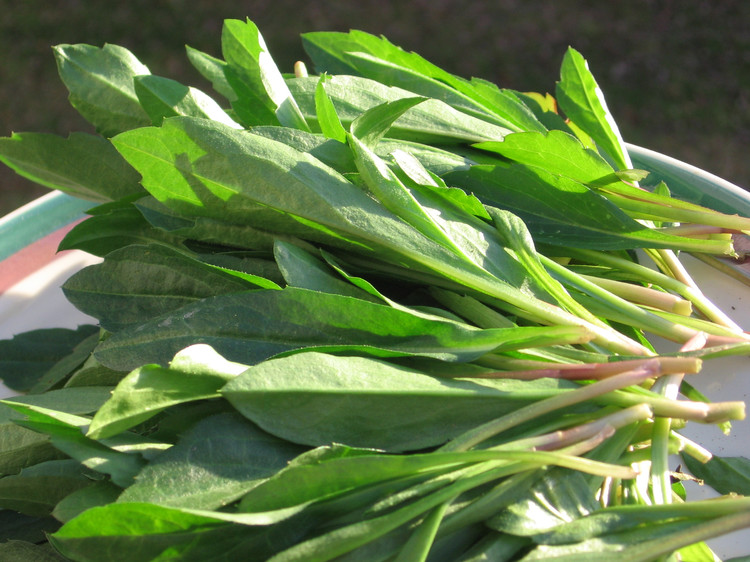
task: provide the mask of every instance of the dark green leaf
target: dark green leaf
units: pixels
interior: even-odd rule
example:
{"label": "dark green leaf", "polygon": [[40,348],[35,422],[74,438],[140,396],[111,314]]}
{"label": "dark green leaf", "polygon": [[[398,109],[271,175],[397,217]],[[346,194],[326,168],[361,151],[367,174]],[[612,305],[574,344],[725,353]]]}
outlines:
{"label": "dark green leaf", "polygon": [[299,247],[282,241],[278,241],[274,247],[274,255],[277,262],[287,284],[291,286],[317,291],[373,300],[369,294],[337,275],[333,269],[327,265],[324,261]]}
{"label": "dark green leaf", "polygon": [[18,334],[11,339],[0,341],[0,370],[4,384],[17,392],[27,392],[51,369],[60,362],[71,356],[78,345],[99,331],[97,327],[89,325],[84,325],[75,330],[59,328],[47,328]]}
{"label": "dark green leaf", "polygon": [[142,244],[161,243],[179,247],[183,241],[182,237],[172,235],[165,231],[152,226],[129,200],[124,200],[99,207],[88,211],[92,216],[74,226],[66,235],[59,245],[59,250],[78,249],[97,256],[102,257],[113,251],[132,244]]}
{"label": "dark green leaf", "polygon": [[453,361],[469,361],[489,352],[544,345],[549,341],[580,341],[583,333],[578,327],[493,329],[480,330],[467,325],[424,314],[343,296],[289,287],[282,290],[264,290],[212,297],[141,325],[135,329],[115,334],[101,344],[94,354],[102,363],[118,370],[129,370],[145,363],[166,364],[179,350],[196,343],[205,343],[230,360],[251,365],[283,352],[312,347],[323,350],[355,350],[371,354],[389,356],[418,355]]}
{"label": "dark green leaf", "polygon": [[60,527],[60,523],[52,517],[35,517],[27,516],[11,510],[0,510],[0,541],[5,542],[16,540],[38,544],[46,541],[46,534],[53,532]]}
{"label": "dark green leaf", "polygon": [[78,132],[70,134],[67,138],[45,133],[14,133],[9,137],[0,138],[0,160],[24,177],[52,189],[58,189],[80,198],[97,202],[105,202],[143,191],[139,183],[139,176],[116,151],[106,139],[93,135]]}
{"label": "dark green leaf", "polygon": [[49,544],[38,544],[17,540],[10,540],[0,544],[0,558],[6,562],[64,562],[65,558],[52,549]]}
{"label": "dark green leaf", "polygon": [[155,459],[140,473],[136,482],[122,493],[118,502],[147,502],[176,507],[200,509],[216,509],[233,502],[264,480],[286,466],[289,461],[304,450],[300,447],[266,434],[237,414],[221,414],[202,419],[171,448]]}
{"label": "dark green leaf", "polygon": [[0,506],[4,509],[11,509],[31,516],[45,516],[50,514],[57,503],[68,495],[91,484],[81,464],[73,460],[50,460],[24,469],[17,475],[6,476],[0,479]]}
{"label": "dark green leaf", "polygon": [[56,504],[52,512],[52,514],[55,518],[64,523],[72,519],[88,509],[93,507],[106,505],[115,501],[122,492],[123,489],[107,480],[100,480],[77,490],[69,494]]}
{"label": "dark green leaf", "polygon": [[705,464],[698,461],[688,455],[682,455],[682,459],[690,472],[697,478],[701,479],[706,484],[721,494],[737,494],[750,496],[750,459],[743,457],[724,457],[714,456]]}
{"label": "dark green leaf", "polygon": [[[41,393],[59,386],[75,372],[85,362],[99,342],[100,338],[100,330],[94,326],[86,326],[90,335],[78,343],[68,355],[62,358],[57,362],[48,370],[44,374],[34,385],[28,392],[34,394]],[[77,331],[81,331],[80,327]]]}
{"label": "dark green leaf", "polygon": [[8,421],[0,424],[0,476],[15,474],[24,468],[35,465],[41,462],[65,458],[66,456],[52,445],[48,436],[17,425],[16,423]]}
{"label": "dark green leaf", "polygon": [[154,228],[164,231],[169,235],[180,240],[186,239],[186,243],[193,239],[205,244],[219,245],[228,248],[241,248],[247,250],[271,250],[275,237],[267,232],[259,230],[245,224],[233,224],[224,220],[200,216],[187,217],[161,203],[153,197],[149,196],[139,200],[135,205],[139,211]]}
{"label": "dark green leaf", "polygon": [[[117,331],[131,324],[139,323],[212,295],[258,289],[257,285],[221,269],[204,263],[192,257],[189,253],[158,244],[132,245],[110,252],[102,263],[89,266],[75,274],[63,284],[63,290],[69,301],[87,314],[96,317],[104,328],[111,331]],[[268,287],[276,285],[265,280],[258,281]]]}

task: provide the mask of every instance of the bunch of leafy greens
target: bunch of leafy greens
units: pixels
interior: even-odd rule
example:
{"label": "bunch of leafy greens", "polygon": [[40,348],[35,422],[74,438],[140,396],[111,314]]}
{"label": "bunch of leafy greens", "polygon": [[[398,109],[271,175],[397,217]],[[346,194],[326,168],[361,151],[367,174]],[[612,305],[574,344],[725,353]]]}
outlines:
{"label": "bunch of leafy greens", "polygon": [[[677,260],[678,251],[733,255],[731,232],[750,230],[750,221],[673,198],[665,184],[643,188],[647,173],[635,169],[583,56],[571,48],[565,55],[555,97],[502,89],[483,80],[459,78],[379,38],[361,32],[305,34],[303,40],[317,75],[298,63],[293,76],[280,73],[253,22],[229,20],[221,35],[222,60],[188,47],[188,59],[212,84],[218,97],[150,73],[128,50],[117,46],[59,45],[54,53],[73,106],[96,127],[98,134],[16,134],[0,140],[0,159],[27,178],[97,203],[60,244],[104,258],[66,281],[64,293],[76,307],[97,319],[100,326],[36,331],[1,343],[4,381],[24,395],[3,401],[0,428],[0,498],[4,559],[25,560],[371,560],[647,560],[679,554],[692,560],[711,559],[705,539],[750,525],[747,460],[715,458],[677,431],[687,422],[728,424],[744,416],[743,402],[711,403],[682,379],[716,356],[747,353],[750,343],[743,331],[703,296]],[[680,482],[673,483],[666,457],[675,453],[727,497],[688,503]],[[653,334],[674,342],[674,353],[656,353],[649,340]]]}

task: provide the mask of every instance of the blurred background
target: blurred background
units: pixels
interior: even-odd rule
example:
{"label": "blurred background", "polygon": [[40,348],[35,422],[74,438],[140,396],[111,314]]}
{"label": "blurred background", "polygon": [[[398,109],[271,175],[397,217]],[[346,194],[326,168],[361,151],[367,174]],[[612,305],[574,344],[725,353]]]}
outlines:
{"label": "blurred background", "polygon": [[[407,50],[415,51],[439,66],[464,77],[479,76],[506,87],[524,91],[554,92],[561,59],[569,44],[585,56],[627,141],[668,154],[750,189],[750,2],[737,0],[636,0],[605,2],[562,2],[558,0],[420,0],[389,2],[383,0],[333,1],[257,0],[130,0],[126,2],[71,0],[0,0],[0,136],[29,131],[66,135],[71,131],[93,131],[67,102],[67,91],[59,80],[51,46],[60,43],[119,44],[131,50],[154,73],[211,91],[185,58],[185,44],[219,57],[221,24],[225,18],[250,18],[258,25],[281,71],[291,72],[295,60],[306,60],[298,35],[305,31],[359,29],[382,35]],[[0,216],[48,192],[0,165]]]}

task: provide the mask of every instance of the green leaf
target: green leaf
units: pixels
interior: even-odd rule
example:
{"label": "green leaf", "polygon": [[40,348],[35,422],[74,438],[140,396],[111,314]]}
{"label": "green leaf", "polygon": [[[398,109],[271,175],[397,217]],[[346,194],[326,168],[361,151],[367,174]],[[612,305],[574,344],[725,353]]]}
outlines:
{"label": "green leaf", "polygon": [[[182,251],[159,244],[132,245],[110,252],[102,263],[89,266],[76,273],[64,283],[63,290],[68,300],[82,311],[98,319],[101,326],[110,331],[117,331],[131,324],[137,324],[209,296],[258,289],[257,285],[221,269],[201,262],[186,251]],[[276,285],[264,280],[260,282],[268,287]]]}
{"label": "green leaf", "polygon": [[180,247],[184,239],[152,226],[129,198],[97,207],[88,211],[91,216],[77,224],[68,232],[58,246],[59,250],[79,249],[96,256],[102,257],[115,250],[134,244],[149,244],[160,243]]}
{"label": "green leaf", "polygon": [[253,128],[250,132],[287,145],[301,152],[308,153],[342,174],[353,172],[355,168],[351,152],[346,145],[333,137],[327,138],[323,134],[313,133],[285,127],[259,127]]}
{"label": "green leaf", "polygon": [[381,104],[369,109],[352,121],[350,129],[352,134],[368,148],[372,150],[377,144],[388,132],[395,122],[406,112],[420,103],[425,102],[428,98],[418,97],[403,98]]}
{"label": "green leaf", "polygon": [[158,200],[187,217],[195,215],[217,219],[225,222],[283,232],[287,235],[313,235],[322,230],[337,232],[344,238],[350,232],[373,239],[380,228],[368,224],[383,217],[382,209],[374,201],[339,174],[313,157],[278,142],[232,129],[214,122],[191,118],[172,118],[165,121],[163,127],[134,130],[117,137],[115,145],[135,167],[144,174],[143,184]]}
{"label": "green leaf", "polygon": [[212,83],[213,88],[220,94],[230,101],[235,101],[238,97],[227,80],[225,70],[227,66],[226,62],[194,48],[186,45],[187,58],[196,70],[205,78]]}
{"label": "green leaf", "polygon": [[392,451],[415,450],[438,445],[478,424],[537,399],[555,394],[568,386],[557,381],[542,381],[531,385],[526,381],[452,380],[435,378],[415,370],[372,359],[356,357],[340,357],[313,352],[306,352],[263,362],[251,368],[225,386],[221,392],[241,413],[272,434],[294,441],[314,446],[335,442],[351,446],[377,448]]}
{"label": "green leaf", "polygon": [[368,293],[360,289],[346,280],[335,274],[335,270],[328,266],[324,261],[299,247],[282,241],[277,241],[274,247],[274,256],[288,285],[311,290],[360,298],[367,300],[373,300]]}
{"label": "green leaf", "polygon": [[391,43],[384,37],[379,37],[357,30],[353,30],[348,33],[332,32],[315,32],[302,34],[303,46],[314,62],[318,71],[326,70],[333,74],[357,74],[390,86],[396,86],[423,96],[439,99],[455,108],[480,119],[496,123],[513,130],[520,126],[522,131],[530,127],[538,130],[539,123],[520,101],[486,82],[468,81],[453,75],[440,68],[413,52],[407,52]]}
{"label": "green leaf", "polygon": [[445,181],[474,193],[485,204],[512,211],[523,219],[537,243],[599,249],[668,248],[721,253],[727,251],[724,243],[701,240],[672,235],[648,227],[629,217],[623,210],[603,196],[579,182],[534,166],[526,166],[514,163],[509,166],[499,165],[476,165],[466,172],[457,172],[446,175]]}
{"label": "green leaf", "polygon": [[83,199],[99,202],[114,200],[143,191],[139,183],[139,176],[117,152],[107,140],[97,136],[75,131],[66,138],[46,133],[14,133],[9,137],[0,138],[0,160],[22,176],[51,189],[57,189]]}
{"label": "green leaf", "polygon": [[494,533],[485,533],[484,537],[463,554],[459,562],[510,562],[520,551],[528,545],[529,540],[521,537],[492,532]]}
{"label": "green leaf", "polygon": [[[47,436],[18,425],[13,422],[22,416],[6,405],[0,405],[0,476],[17,473],[21,469],[44,461],[62,458],[63,454],[52,446]],[[13,398],[15,402],[35,404],[68,412],[72,414],[89,414],[95,411],[107,400],[111,391],[111,387],[82,387],[80,388],[67,388],[49,391],[42,394],[19,396]]]}
{"label": "green leaf", "polygon": [[[340,173],[344,174],[356,170],[351,152],[346,146],[332,139],[326,139],[323,135],[305,132],[283,127],[254,127],[251,132],[286,144],[302,152],[307,152]],[[401,140],[387,139],[382,139],[373,149],[376,154],[387,161],[393,161],[392,153],[398,150],[405,151],[419,160],[426,169],[439,176],[451,171],[466,169],[475,163],[468,158],[438,147]]]}
{"label": "green leaf", "polygon": [[49,437],[18,425],[11,421],[0,423],[0,471],[0,476],[16,474],[24,468],[46,461],[67,458],[64,454],[51,444]]}
{"label": "green leaf", "polygon": [[94,507],[106,505],[115,501],[122,494],[122,489],[107,480],[100,480],[77,490],[67,495],[57,503],[52,511],[52,515],[58,520],[64,523],[72,519],[88,509]]}
{"label": "green leaf", "polygon": [[579,52],[569,47],[563,59],[561,70],[561,78],[557,85],[556,91],[558,104],[562,110],[577,126],[581,127],[614,162],[618,169],[631,169],[632,165],[619,130],[606,104],[602,91],[588,68],[587,62]]}
{"label": "green leaf", "polygon": [[78,345],[93,334],[98,333],[98,328],[90,325],[84,325],[75,330],[59,328],[49,328],[31,331],[15,335],[12,339],[0,340],[0,367],[3,383],[10,388],[18,392],[27,392],[44,377],[46,373],[61,361],[70,356]]}
{"label": "green leaf", "polygon": [[[238,235],[242,235],[241,225],[345,248],[350,253],[360,252],[369,258],[389,259],[398,264],[408,264],[409,270],[425,270],[486,288],[491,285],[493,294],[524,301],[524,306],[546,306],[529,301],[528,295],[490,275],[475,263],[426,237],[396,217],[360,188],[315,158],[276,141],[238,131],[206,120],[187,118],[166,119],[162,127],[130,131],[115,138],[114,143],[132,164],[144,174],[143,185],[165,204],[184,216],[197,216],[220,221],[224,227],[237,225]],[[518,287],[528,285],[522,271],[517,275]]]}
{"label": "green leaf", "polygon": [[[79,342],[68,355],[62,358],[48,370],[44,374],[34,385],[28,392],[34,394],[41,393],[60,386],[85,362],[97,345],[100,339],[100,330],[95,326],[88,325],[84,331],[90,335]],[[79,327],[78,331],[81,332],[83,327]]]}
{"label": "green leaf", "polygon": [[139,200],[135,205],[138,210],[153,227],[181,240],[195,240],[210,245],[228,248],[241,248],[247,250],[268,250],[272,248],[275,237],[268,233],[244,224],[234,224],[225,220],[201,216],[186,216],[168,207],[150,195]]}
{"label": "green leaf", "polygon": [[552,173],[565,176],[584,184],[589,184],[614,173],[612,167],[595,151],[585,148],[576,137],[562,131],[554,130],[543,134],[532,132],[514,133],[505,137],[502,142],[479,143],[474,147],[497,153],[507,158],[529,166],[541,167]]}
{"label": "green leaf", "polygon": [[498,515],[486,522],[494,530],[518,536],[529,536],[538,534],[589,514],[597,510],[598,506],[591,496],[591,491],[586,479],[581,473],[556,469],[545,474],[529,491]]}
{"label": "green leaf", "polygon": [[0,544],[0,557],[7,562],[64,562],[65,558],[52,549],[49,544],[36,544],[19,540],[8,540]]}
{"label": "green leaf", "polygon": [[108,44],[101,48],[83,44],[67,45],[63,44],[53,48],[60,76],[70,93],[70,102],[103,136],[110,137],[120,132],[150,124],[150,119],[139,103],[134,90],[133,77],[150,73],[149,69],[144,65],[128,50],[119,46]]}
{"label": "green leaf", "polygon": [[336,113],[336,110],[326,92],[325,87],[325,82],[330,79],[330,75],[322,74],[316,87],[315,98],[316,113],[319,127],[325,137],[331,139],[344,143],[346,142],[346,131]]}
{"label": "green leaf", "polygon": [[701,479],[706,484],[721,494],[737,494],[750,496],[750,459],[743,457],[724,457],[714,456],[706,463],[702,463],[688,455],[682,455],[682,459],[690,472],[697,478]]}
{"label": "green leaf", "polygon": [[[232,526],[219,518],[147,503],[113,503],[105,506],[91,508],[65,524],[57,532],[50,535],[50,542],[65,556],[71,559],[89,562],[101,561],[102,552],[127,553],[128,559],[143,562],[156,559],[163,554],[166,559],[176,554],[180,560],[194,559],[230,560],[225,553],[231,550],[234,556],[250,556],[254,549],[250,547],[243,548],[243,541],[248,539],[248,529],[241,526]],[[187,554],[198,548],[204,548],[203,556],[188,558]]]}
{"label": "green leaf", "polygon": [[212,297],[140,325],[136,329],[115,334],[101,344],[94,354],[102,363],[118,370],[129,370],[145,363],[166,364],[179,350],[196,343],[206,343],[229,360],[252,365],[279,353],[308,348],[357,351],[386,356],[418,355],[453,361],[470,361],[488,352],[533,347],[552,341],[580,341],[589,335],[577,327],[541,328],[537,327],[482,330],[427,314],[403,310],[350,297],[288,287],[282,290],[264,290]]}
{"label": "green leaf", "polygon": [[241,126],[231,119],[223,109],[210,97],[196,88],[185,86],[178,82],[170,79],[152,75],[136,76],[134,83],[136,94],[142,106],[149,116],[154,125],[161,125],[164,118],[182,115],[211,119],[235,128],[241,128]]}
{"label": "green leaf", "polygon": [[[428,99],[406,113],[395,122],[389,133],[389,137],[431,144],[456,144],[500,140],[511,131],[507,129],[471,116],[456,110],[438,99]],[[334,75],[326,83],[326,90],[344,127],[348,126],[360,115],[369,109],[384,103],[406,98],[415,98],[411,91],[386,86],[374,80],[353,76]],[[318,79],[313,77],[291,79],[287,81],[290,90],[297,101],[301,111],[314,131],[319,129],[315,109],[314,95]]]}
{"label": "green leaf", "polygon": [[[238,98],[232,102],[233,108],[244,121],[244,125],[271,124],[279,123],[284,126],[305,130],[309,128],[286,84],[284,79],[269,53],[264,40],[256,25],[248,19],[244,22],[237,20],[225,20],[222,33],[222,53],[227,63],[225,73]],[[264,114],[260,122],[255,122],[255,107],[259,101],[262,105]]]}
{"label": "green leaf", "polygon": [[122,487],[128,486],[145,463],[142,456],[119,451],[84,436],[82,429],[90,421],[86,418],[41,407],[4,400],[3,403],[24,414],[27,419],[15,421],[20,425],[50,436],[53,445],[88,468],[109,475],[114,483]]}
{"label": "green leaf", "polygon": [[[499,126],[511,131],[519,130],[518,126],[503,115],[490,110],[485,106],[486,100],[473,92],[469,84],[453,79],[453,83],[460,84],[461,89],[469,93],[468,95],[438,80],[386,60],[362,52],[350,52],[345,54],[345,58],[350,59],[360,75],[387,85],[402,88],[422,96],[440,100],[455,109],[479,119]],[[510,105],[510,100],[506,99],[505,104]]]}
{"label": "green leaf", "polygon": [[233,502],[263,481],[285,467],[289,461],[304,451],[301,447],[278,439],[260,430],[235,412],[207,417],[196,424],[172,447],[154,460],[141,471],[135,484],[126,489],[119,498],[119,502],[146,502],[175,507],[183,507],[197,509],[218,509]]}
{"label": "green leaf", "polygon": [[66,496],[91,484],[90,475],[85,474],[85,469],[75,460],[49,460],[24,469],[17,475],[6,476],[0,479],[0,507],[33,516],[45,516],[50,514],[56,504]]}
{"label": "green leaf", "polygon": [[152,417],[167,407],[187,402],[220,397],[219,389],[231,379],[246,369],[245,365],[227,361],[207,346],[197,345],[186,348],[178,353],[168,368],[152,365],[145,365],[136,369],[125,377],[116,387],[110,399],[101,406],[92,419],[88,429],[88,437],[95,439],[102,439],[113,436],[138,424]]}

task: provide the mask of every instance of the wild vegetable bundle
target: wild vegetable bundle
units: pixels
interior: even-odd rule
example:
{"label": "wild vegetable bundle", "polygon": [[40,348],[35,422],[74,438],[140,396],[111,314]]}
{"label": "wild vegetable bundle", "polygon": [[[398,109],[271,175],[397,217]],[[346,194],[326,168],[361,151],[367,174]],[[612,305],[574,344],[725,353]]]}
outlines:
{"label": "wild vegetable bundle", "polygon": [[[0,160],[39,183],[98,203],[62,242],[61,249],[81,249],[104,259],[67,280],[64,293],[76,307],[99,320],[98,326],[27,333],[2,343],[4,381],[24,395],[3,402],[0,453],[0,504],[6,538],[0,552],[83,560],[432,560],[651,560],[677,552],[696,560],[711,553],[702,540],[750,525],[750,500],[736,494],[718,500],[686,501],[680,481],[673,483],[667,457],[679,452],[686,466],[712,483],[739,465],[713,462],[705,449],[678,433],[685,423],[728,424],[745,416],[743,402],[711,403],[682,378],[718,356],[749,353],[748,335],[700,293],[678,259],[678,252],[733,256],[732,233],[750,231],[750,220],[671,197],[667,184],[650,185],[647,173],[636,169],[582,55],[571,48],[564,57],[555,97],[503,89],[483,80],[460,78],[365,32],[303,34],[315,76],[298,63],[293,76],[278,71],[255,24],[229,19],[221,35],[221,59],[188,47],[188,59],[213,86],[217,97],[153,74],[130,52],[119,46],[59,45],[54,53],[73,106],[96,127],[98,134],[16,134],[0,140]],[[672,351],[656,353],[652,335],[674,342]],[[53,359],[34,363],[43,344]]]}

